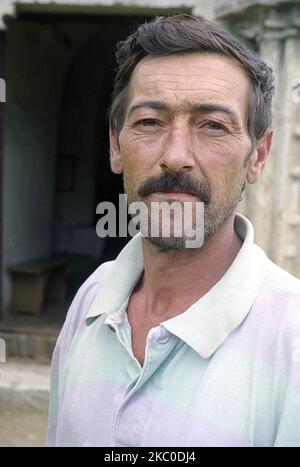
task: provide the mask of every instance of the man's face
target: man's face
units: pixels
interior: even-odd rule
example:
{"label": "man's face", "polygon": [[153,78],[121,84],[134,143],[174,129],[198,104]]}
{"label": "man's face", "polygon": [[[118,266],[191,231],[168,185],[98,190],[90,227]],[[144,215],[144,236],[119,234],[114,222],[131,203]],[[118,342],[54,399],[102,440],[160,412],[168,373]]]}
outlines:
{"label": "man's face", "polygon": [[[123,173],[125,190],[128,196],[128,201],[144,201],[148,204],[152,201],[203,201],[205,205],[205,239],[211,237],[235,211],[243,184],[247,177],[252,157],[251,152],[252,144],[246,129],[246,117],[251,87],[250,81],[246,73],[237,62],[226,57],[206,54],[190,54],[161,57],[145,57],[136,67],[131,78],[129,89],[128,103],[123,127],[120,133],[118,143],[116,135],[111,134],[111,164],[114,172]],[[151,240],[162,249],[182,248],[183,244],[173,239],[160,239]]]}

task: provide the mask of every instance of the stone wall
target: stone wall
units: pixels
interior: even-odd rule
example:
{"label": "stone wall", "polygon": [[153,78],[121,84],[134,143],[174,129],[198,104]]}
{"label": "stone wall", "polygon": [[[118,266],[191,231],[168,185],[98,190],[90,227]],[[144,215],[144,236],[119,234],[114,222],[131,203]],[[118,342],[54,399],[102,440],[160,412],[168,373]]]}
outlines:
{"label": "stone wall", "polygon": [[[226,2],[226,10],[229,16],[222,17],[222,22],[237,35],[254,47],[272,67],[275,73],[276,81],[276,90],[274,102],[273,120],[274,136],[273,146],[270,158],[262,178],[257,184],[249,187],[246,191],[241,209],[254,223],[257,243],[261,245],[274,261],[292,273],[300,277],[300,100],[297,86],[300,82],[300,2],[269,2],[277,5],[273,7],[262,6],[260,1],[240,2]],[[247,15],[241,8],[241,4],[253,4],[247,11]],[[216,2],[225,5],[221,0]]]}

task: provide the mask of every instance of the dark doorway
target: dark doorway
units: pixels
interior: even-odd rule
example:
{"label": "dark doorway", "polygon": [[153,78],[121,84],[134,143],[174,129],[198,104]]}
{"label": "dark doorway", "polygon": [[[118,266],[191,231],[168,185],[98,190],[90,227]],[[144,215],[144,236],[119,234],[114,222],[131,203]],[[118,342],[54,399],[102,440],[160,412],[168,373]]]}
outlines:
{"label": "dark doorway", "polygon": [[[4,146],[4,120],[5,102],[1,101],[3,99],[0,99],[0,225],[1,225],[0,232],[0,269],[2,272],[3,264],[3,257],[2,259],[3,249],[2,233],[3,225],[3,215],[2,208],[3,204],[2,200],[3,192],[3,168]],[[5,72],[4,68],[5,56],[5,33],[2,31],[0,31],[0,79],[5,79]],[[2,306],[3,302],[2,293],[2,279],[0,282],[0,320],[2,315]],[[4,98],[5,91],[0,95]]]}
{"label": "dark doorway", "polygon": [[74,269],[72,273],[72,293],[95,268],[105,261],[113,260],[128,241],[130,237],[107,237],[103,239],[97,237],[96,226],[99,217],[96,213],[96,207],[100,202],[107,201],[112,202],[118,210],[119,193],[123,193],[123,180],[121,175],[115,175],[111,172],[109,160],[109,131],[107,115],[110,104],[116,65],[114,51],[117,42],[123,39],[142,22],[146,17],[112,16],[99,17],[97,22],[93,21],[90,25],[85,23],[68,23],[60,26],[60,34],[64,35],[67,44],[79,44],[66,72],[62,96],[60,119],[58,126],[56,190],[54,208],[54,250],[73,255]]}

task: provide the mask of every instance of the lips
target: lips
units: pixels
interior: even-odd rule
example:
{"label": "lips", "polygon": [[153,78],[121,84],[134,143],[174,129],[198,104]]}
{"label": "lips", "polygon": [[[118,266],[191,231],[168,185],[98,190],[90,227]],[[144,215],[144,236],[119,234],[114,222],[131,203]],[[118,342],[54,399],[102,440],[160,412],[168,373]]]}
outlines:
{"label": "lips", "polygon": [[199,200],[198,196],[197,196],[194,194],[189,192],[177,191],[157,191],[159,192],[154,192],[149,196],[156,196],[164,198],[169,197],[180,200],[195,198],[193,199]]}
{"label": "lips", "polygon": [[183,187],[170,187],[169,190],[166,186],[166,188],[160,189],[153,191],[153,193],[167,193],[169,194],[178,193],[190,195],[196,196],[198,195],[194,192],[190,190],[182,188]]}

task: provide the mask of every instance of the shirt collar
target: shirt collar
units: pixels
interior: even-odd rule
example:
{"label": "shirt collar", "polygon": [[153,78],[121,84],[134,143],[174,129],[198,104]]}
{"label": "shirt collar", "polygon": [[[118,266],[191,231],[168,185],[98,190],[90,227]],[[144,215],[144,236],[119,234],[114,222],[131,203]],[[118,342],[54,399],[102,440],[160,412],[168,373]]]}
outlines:
{"label": "shirt collar", "polygon": [[[164,327],[184,341],[204,358],[210,357],[225,340],[231,332],[238,327],[248,314],[259,292],[267,272],[267,258],[263,250],[254,244],[254,232],[251,222],[244,216],[236,214],[234,225],[235,231],[243,241],[242,246],[232,264],[222,277],[201,299],[196,302],[183,313],[162,323]],[[144,268],[141,235],[137,234],[124,248],[113,263],[111,268],[104,278],[86,317],[87,324],[91,323],[97,316],[114,313],[124,305],[141,276]]]}

